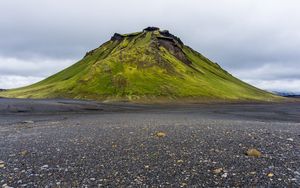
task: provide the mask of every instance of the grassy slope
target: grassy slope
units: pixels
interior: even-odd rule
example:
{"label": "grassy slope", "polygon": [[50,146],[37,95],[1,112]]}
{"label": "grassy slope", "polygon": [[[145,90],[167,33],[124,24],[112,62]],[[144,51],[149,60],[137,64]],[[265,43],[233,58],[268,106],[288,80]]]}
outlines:
{"label": "grassy slope", "polygon": [[235,78],[222,69],[217,65],[185,45],[182,49],[186,56],[192,63],[192,67],[188,66],[179,60],[163,47],[157,47],[156,40],[157,32],[142,32],[129,36],[127,35],[122,41],[109,41],[95,50],[80,61],[68,68],[38,83],[25,87],[11,90],[0,93],[0,96],[8,97],[29,98],[74,98],[103,100],[110,99],[114,100],[119,99],[123,99],[137,101],[182,98],[197,100],[209,99],[214,100],[275,100],[281,98],[249,85]]}

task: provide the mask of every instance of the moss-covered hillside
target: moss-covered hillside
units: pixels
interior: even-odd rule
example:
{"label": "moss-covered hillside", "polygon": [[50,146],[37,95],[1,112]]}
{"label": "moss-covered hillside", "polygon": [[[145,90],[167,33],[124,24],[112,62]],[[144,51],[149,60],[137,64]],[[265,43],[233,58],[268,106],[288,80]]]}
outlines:
{"label": "moss-covered hillside", "polygon": [[26,87],[0,92],[0,96],[5,97],[30,98],[69,98],[103,100],[121,100],[141,102],[170,101],[189,100],[193,101],[216,100],[249,100],[272,101],[280,98],[279,97],[254,87],[234,77],[222,69],[218,64],[214,63],[199,53],[187,46],[183,44],[181,40],[167,31],[161,31],[157,28],[147,28],[140,32],[125,35],[115,34],[110,40],[99,47],[87,53],[83,59],[66,69],[40,82]]}

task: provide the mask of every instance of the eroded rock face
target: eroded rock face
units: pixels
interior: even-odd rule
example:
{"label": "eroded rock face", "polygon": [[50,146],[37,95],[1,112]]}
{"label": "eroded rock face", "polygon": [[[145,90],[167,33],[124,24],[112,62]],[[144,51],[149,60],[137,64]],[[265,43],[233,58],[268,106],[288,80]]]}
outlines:
{"label": "eroded rock face", "polygon": [[181,39],[174,35],[168,32],[170,31],[167,30],[163,30],[165,31],[160,31],[160,34],[166,37],[172,38],[172,39],[176,40],[179,44],[183,45],[184,44],[181,40]]}
{"label": "eroded rock face", "polygon": [[122,40],[124,38],[121,34],[117,33],[115,33],[111,38],[111,40],[115,41],[116,40]]}
{"label": "eroded rock face", "polygon": [[166,49],[173,55],[178,59],[188,65],[192,64],[187,58],[180,46],[172,39],[170,38],[166,38],[158,37],[158,44]]}

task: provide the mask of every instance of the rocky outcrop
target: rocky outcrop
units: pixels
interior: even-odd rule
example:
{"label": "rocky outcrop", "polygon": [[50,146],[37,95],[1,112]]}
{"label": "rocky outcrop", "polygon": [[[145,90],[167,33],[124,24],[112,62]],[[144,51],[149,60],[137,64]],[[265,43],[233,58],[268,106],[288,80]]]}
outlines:
{"label": "rocky outcrop", "polygon": [[166,37],[172,38],[172,39],[176,40],[179,44],[183,45],[184,44],[179,37],[176,36],[168,32],[170,31],[166,30],[163,30],[165,31],[160,31],[160,34]]}
{"label": "rocky outcrop", "polygon": [[92,50],[88,52],[87,51],[84,57],[86,57],[90,55],[94,55],[93,54],[96,49]]}
{"label": "rocky outcrop", "polygon": [[158,44],[166,49],[173,55],[178,59],[188,65],[189,65],[193,64],[187,58],[180,46],[173,40],[175,39],[170,38],[158,37]]}
{"label": "rocky outcrop", "polygon": [[121,40],[124,38],[121,34],[117,33],[115,33],[111,38],[112,41]]}
{"label": "rocky outcrop", "polygon": [[149,32],[150,31],[159,31],[161,29],[157,27],[148,27],[143,30],[144,31],[148,32],[147,31]]}

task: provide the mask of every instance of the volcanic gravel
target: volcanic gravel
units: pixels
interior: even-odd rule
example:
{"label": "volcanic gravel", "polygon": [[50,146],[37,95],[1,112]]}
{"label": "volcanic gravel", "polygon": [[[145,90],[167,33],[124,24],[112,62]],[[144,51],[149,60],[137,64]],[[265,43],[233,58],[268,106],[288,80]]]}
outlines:
{"label": "volcanic gravel", "polygon": [[[234,104],[170,105],[140,105],[118,104],[104,104],[88,101],[60,100],[28,100],[0,99],[0,186],[5,187],[116,187],[188,187],[192,186],[203,187],[238,187],[253,186],[276,187],[300,187],[300,103],[264,104]],[[258,157],[245,155],[249,149],[255,149],[262,154]]]}

